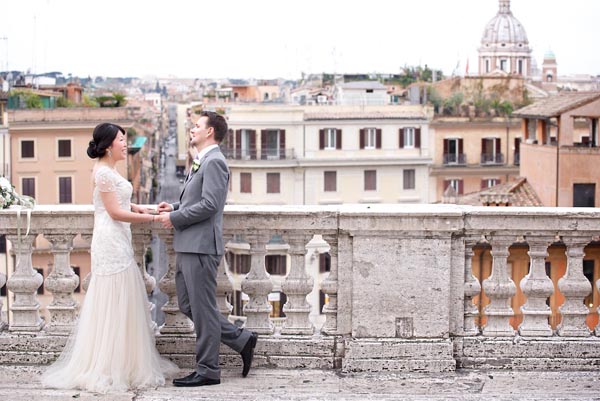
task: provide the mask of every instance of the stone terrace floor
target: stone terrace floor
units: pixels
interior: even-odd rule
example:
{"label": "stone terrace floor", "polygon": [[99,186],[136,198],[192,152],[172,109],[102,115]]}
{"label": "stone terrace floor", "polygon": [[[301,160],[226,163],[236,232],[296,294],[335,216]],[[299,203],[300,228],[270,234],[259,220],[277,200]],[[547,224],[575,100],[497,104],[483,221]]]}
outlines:
{"label": "stone terrace floor", "polygon": [[224,370],[221,385],[196,388],[176,388],[169,384],[165,387],[118,394],[103,395],[85,392],[44,389],[39,386],[39,375],[45,368],[37,366],[0,366],[0,400],[13,401],[75,400],[114,401],[167,401],[202,400],[360,400],[600,400],[600,371],[576,372],[551,372],[489,371],[467,370],[444,374],[398,373],[368,373],[346,374],[330,371],[266,369],[254,369],[245,380],[237,370]]}

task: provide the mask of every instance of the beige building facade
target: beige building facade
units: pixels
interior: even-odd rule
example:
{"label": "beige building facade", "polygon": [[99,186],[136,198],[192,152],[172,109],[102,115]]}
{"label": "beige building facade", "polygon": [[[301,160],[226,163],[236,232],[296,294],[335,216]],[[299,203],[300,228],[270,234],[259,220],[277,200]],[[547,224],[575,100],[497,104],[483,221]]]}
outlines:
{"label": "beige building facade", "polygon": [[232,175],[228,202],[234,204],[295,204],[318,205],[353,203],[429,203],[428,173],[431,162],[429,122],[431,114],[428,108],[421,106],[262,106],[232,106],[227,113],[232,133],[224,145]]}
{"label": "beige building facade", "polygon": [[430,124],[431,138],[431,148],[435,150],[433,157],[433,165],[431,169],[430,200],[435,201],[440,201],[448,186],[452,186],[458,195],[467,194],[509,181],[518,176],[519,172],[521,136],[519,119],[492,118],[440,117],[434,119]]}

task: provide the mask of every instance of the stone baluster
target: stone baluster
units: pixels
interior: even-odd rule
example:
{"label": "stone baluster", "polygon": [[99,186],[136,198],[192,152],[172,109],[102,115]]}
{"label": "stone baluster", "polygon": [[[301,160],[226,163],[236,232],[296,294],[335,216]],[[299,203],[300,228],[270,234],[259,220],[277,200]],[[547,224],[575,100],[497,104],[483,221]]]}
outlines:
{"label": "stone baluster", "polygon": [[476,243],[473,241],[465,241],[465,259],[464,282],[464,316],[463,329],[465,335],[475,335],[479,334],[479,329],[476,323],[479,313],[477,306],[473,304],[473,298],[481,293],[481,286],[479,282],[472,272],[472,260],[474,253],[473,247]]}
{"label": "stone baluster", "polygon": [[159,232],[159,235],[164,242],[167,255],[167,271],[159,282],[159,287],[162,292],[168,296],[168,302],[161,308],[165,315],[165,322],[160,329],[160,334],[177,334],[194,333],[194,327],[192,321],[179,310],[176,288],[175,276],[176,274],[176,254],[173,248],[173,233],[171,230]]}
{"label": "stone baluster", "polygon": [[[81,284],[81,288],[86,292],[88,290],[92,275],[92,271],[90,269],[90,271],[83,279]],[[91,246],[92,234],[84,233],[86,234],[81,234],[81,238],[89,244],[88,252],[90,255],[90,261],[91,259]]]}
{"label": "stone baluster", "polygon": [[221,314],[227,319],[234,307],[227,301],[227,295],[232,293],[233,289],[233,281],[228,272],[228,268],[227,261],[224,254],[219,264],[217,274],[217,286],[216,290],[217,296],[217,306]]}
{"label": "stone baluster", "polygon": [[[3,319],[2,311],[3,309],[3,305],[2,298],[0,298],[0,331],[3,331],[9,325]],[[6,275],[1,272],[0,273],[0,288],[2,288],[6,283]]]}
{"label": "stone baluster", "polygon": [[[150,297],[156,285],[156,279],[147,273],[145,259],[146,261],[146,253],[152,239],[152,233],[144,227],[142,228],[138,228],[133,232],[132,239],[132,244],[134,252],[134,256],[139,269],[142,276],[147,295]],[[155,307],[153,303],[147,300],[147,307],[151,316]],[[154,332],[157,328],[156,324],[153,320],[150,327]]]}
{"label": "stone baluster", "polygon": [[244,307],[244,313],[247,318],[245,325],[246,328],[260,334],[273,334],[274,327],[269,317],[272,310],[272,306],[268,301],[268,294],[272,291],[273,287],[270,277],[266,271],[265,263],[266,247],[267,240],[264,236],[260,235],[253,235],[248,238],[251,245],[250,253],[251,257],[251,267],[250,271],[246,276],[241,285],[242,291],[249,296],[249,301]]}
{"label": "stone baluster", "polygon": [[30,233],[27,237],[22,236],[19,242],[17,235],[10,235],[6,238],[11,241],[16,254],[16,266],[15,271],[8,280],[7,285],[8,290],[12,291],[14,295],[14,301],[10,309],[12,312],[12,320],[9,326],[9,331],[38,331],[42,329],[44,322],[41,318],[39,311],[40,305],[37,298],[37,289],[43,284],[43,276],[33,269],[32,264],[32,246],[36,236],[35,234]]}
{"label": "stone baluster", "polygon": [[514,316],[514,312],[511,306],[511,299],[516,293],[516,287],[509,271],[507,261],[509,254],[508,248],[513,242],[503,237],[502,239],[492,239],[491,243],[492,247],[491,254],[493,258],[492,273],[487,279],[483,281],[483,287],[486,294],[490,299],[490,303],[486,306],[485,311],[487,318],[487,323],[483,329],[484,336],[514,336],[514,330],[509,323],[510,317]]}
{"label": "stone baluster", "polygon": [[328,297],[328,303],[324,305],[322,311],[326,319],[321,330],[322,334],[333,335],[338,333],[337,318],[337,308],[338,304],[337,300],[338,288],[338,241],[337,237],[330,237],[326,239],[330,246],[329,255],[330,253],[330,271],[328,277],[321,283],[321,289]]}
{"label": "stone baluster", "polygon": [[74,272],[71,266],[70,259],[70,253],[72,249],[74,234],[55,234],[47,233],[43,235],[51,244],[51,251],[54,257],[53,267],[52,272],[47,276],[45,284],[47,289],[52,293],[53,297],[52,301],[47,308],[50,314],[50,322],[48,327],[48,331],[58,333],[70,333],[76,322],[79,305],[77,301],[73,298],[73,294],[79,283],[79,278]]}
{"label": "stone baluster", "polygon": [[314,328],[309,318],[311,306],[307,301],[308,294],[312,291],[314,283],[313,278],[306,273],[305,259],[306,251],[306,237],[303,235],[289,235],[289,242],[290,247],[289,252],[291,259],[291,267],[290,272],[283,283],[282,288],[287,297],[287,301],[283,308],[286,317],[281,334],[291,334],[310,335],[314,333]]}
{"label": "stone baluster", "polygon": [[523,320],[519,328],[520,335],[525,336],[551,336],[553,333],[552,329],[548,323],[548,318],[551,313],[551,309],[546,303],[547,299],[554,293],[554,286],[551,280],[546,273],[545,260],[548,255],[547,249],[552,241],[544,238],[532,238],[527,241],[529,245],[530,267],[529,273],[520,281],[520,287],[527,299],[526,303],[521,308],[523,315]]}
{"label": "stone baluster", "polygon": [[562,239],[566,246],[567,264],[567,269],[565,275],[558,280],[558,288],[565,298],[564,302],[559,308],[562,318],[561,322],[557,328],[557,331],[560,336],[566,336],[581,337],[590,335],[590,331],[586,324],[586,319],[589,312],[589,307],[582,302],[592,292],[592,285],[583,273],[583,268],[584,248],[588,241],[582,238],[576,238],[569,237]]}

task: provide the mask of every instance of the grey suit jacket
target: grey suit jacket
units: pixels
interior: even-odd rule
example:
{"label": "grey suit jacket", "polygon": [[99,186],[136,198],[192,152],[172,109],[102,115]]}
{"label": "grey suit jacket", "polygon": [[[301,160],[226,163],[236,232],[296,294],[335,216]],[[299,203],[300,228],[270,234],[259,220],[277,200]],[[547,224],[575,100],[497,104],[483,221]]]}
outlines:
{"label": "grey suit jacket", "polygon": [[174,210],[170,215],[171,222],[175,228],[173,245],[176,252],[222,255],[224,251],[224,247],[222,235],[223,213],[227,195],[230,173],[225,158],[220,149],[216,148],[208,152],[201,161],[200,167],[196,172],[192,172],[185,184],[180,197],[180,201],[173,204]]}

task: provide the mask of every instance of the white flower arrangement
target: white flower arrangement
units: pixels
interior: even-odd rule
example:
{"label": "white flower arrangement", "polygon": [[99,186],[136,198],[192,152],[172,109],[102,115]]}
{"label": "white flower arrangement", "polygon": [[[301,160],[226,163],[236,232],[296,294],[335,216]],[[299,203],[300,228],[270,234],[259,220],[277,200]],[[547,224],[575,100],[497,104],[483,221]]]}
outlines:
{"label": "white flower arrangement", "polygon": [[195,172],[197,171],[200,166],[200,161],[196,158],[195,158],[192,163],[192,171]]}
{"label": "white flower arrangement", "polygon": [[35,199],[29,196],[20,195],[15,191],[14,187],[9,180],[2,176],[0,176],[0,209],[5,209],[13,205],[20,205],[24,207],[30,209],[34,207],[35,203]]}

